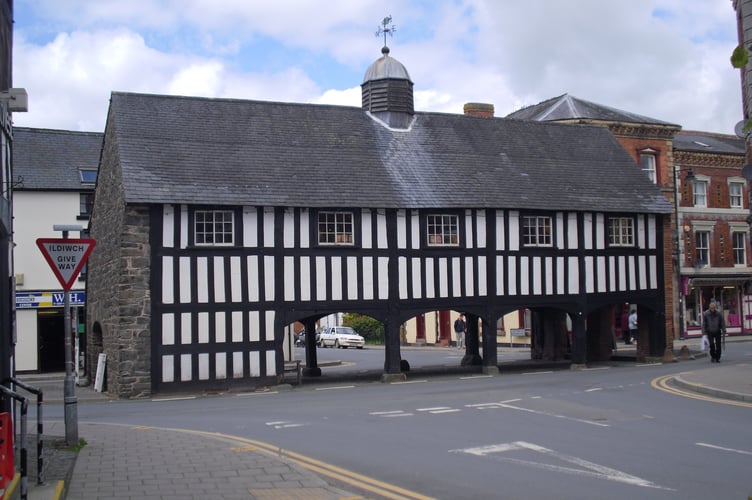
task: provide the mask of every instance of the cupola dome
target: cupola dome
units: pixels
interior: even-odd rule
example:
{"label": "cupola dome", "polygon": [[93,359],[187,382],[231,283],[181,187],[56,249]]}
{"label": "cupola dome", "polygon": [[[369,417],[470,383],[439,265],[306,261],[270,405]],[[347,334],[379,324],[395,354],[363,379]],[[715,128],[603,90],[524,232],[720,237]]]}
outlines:
{"label": "cupola dome", "polygon": [[397,128],[408,128],[414,112],[413,89],[413,83],[405,66],[397,60],[389,56],[389,48],[384,46],[382,50],[382,56],[369,66],[365,74],[362,86],[362,108],[391,126]]}

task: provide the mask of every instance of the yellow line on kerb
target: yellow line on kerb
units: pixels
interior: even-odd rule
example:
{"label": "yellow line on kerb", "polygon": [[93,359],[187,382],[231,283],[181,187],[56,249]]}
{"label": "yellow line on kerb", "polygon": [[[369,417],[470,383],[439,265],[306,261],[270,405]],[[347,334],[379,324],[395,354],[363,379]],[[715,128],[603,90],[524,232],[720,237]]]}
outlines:
{"label": "yellow line on kerb", "polygon": [[704,401],[748,408],[752,408],[752,403],[738,401],[715,397],[710,395],[702,394],[670,386],[668,382],[676,376],[676,374],[672,375],[667,375],[655,378],[651,382],[651,386],[656,389],[675,395]]}
{"label": "yellow line on kerb", "polygon": [[288,450],[282,450],[278,447],[262,442],[247,438],[219,433],[195,430],[175,429],[168,429],[192,434],[225,439],[239,442],[256,447],[261,452],[276,456],[282,455],[287,459],[309,470],[367,491],[375,493],[385,498],[397,500],[434,500],[433,497],[427,496],[344,469]]}

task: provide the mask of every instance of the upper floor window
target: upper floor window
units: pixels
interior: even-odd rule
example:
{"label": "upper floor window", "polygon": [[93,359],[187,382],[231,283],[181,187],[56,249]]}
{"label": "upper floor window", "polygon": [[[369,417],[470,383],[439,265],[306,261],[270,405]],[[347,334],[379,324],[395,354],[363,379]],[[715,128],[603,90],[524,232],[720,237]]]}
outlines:
{"label": "upper floor window", "polygon": [[693,184],[693,190],[694,206],[707,207],[707,199],[708,181],[697,179]]}
{"label": "upper floor window", "polygon": [[737,182],[730,182],[729,185],[730,207],[733,208],[743,208],[743,183]]}
{"label": "upper floor window", "polygon": [[646,152],[640,153],[640,164],[641,168],[646,174],[651,181],[651,182],[656,183],[657,181],[656,168],[656,155],[651,149]]}
{"label": "upper floor window", "polygon": [[522,242],[524,246],[552,246],[552,218],[549,216],[522,216]]}
{"label": "upper floor window", "polygon": [[732,233],[733,254],[734,260],[734,265],[746,265],[746,245],[747,233],[745,232],[737,231]]}
{"label": "upper floor window", "polygon": [[230,210],[196,210],[194,214],[195,232],[195,245],[209,245],[220,246],[233,245],[235,232],[234,225],[234,211]]}
{"label": "upper floor window", "polygon": [[354,245],[354,227],[353,222],[354,218],[352,212],[346,212],[322,211],[318,213],[318,243],[324,245]]}
{"label": "upper floor window", "polygon": [[86,218],[90,217],[93,208],[94,200],[94,192],[88,192],[79,194],[80,200],[79,214],[79,218]]}
{"label": "upper floor window", "polygon": [[698,267],[704,267],[709,265],[710,231],[696,231],[695,236],[695,265]]}
{"label": "upper floor window", "polygon": [[634,246],[634,222],[633,218],[627,217],[612,217],[608,219],[609,245],[612,246]]}
{"label": "upper floor window", "polygon": [[427,240],[428,246],[459,246],[459,219],[457,215],[427,215]]}

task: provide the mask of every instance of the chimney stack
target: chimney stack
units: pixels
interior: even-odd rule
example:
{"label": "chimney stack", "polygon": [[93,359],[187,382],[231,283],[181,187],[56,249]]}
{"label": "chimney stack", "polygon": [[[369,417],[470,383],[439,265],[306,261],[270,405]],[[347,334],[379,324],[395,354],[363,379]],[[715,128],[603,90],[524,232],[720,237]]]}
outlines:
{"label": "chimney stack", "polygon": [[464,115],[469,116],[481,117],[486,118],[494,118],[494,105],[486,103],[466,103],[464,106]]}

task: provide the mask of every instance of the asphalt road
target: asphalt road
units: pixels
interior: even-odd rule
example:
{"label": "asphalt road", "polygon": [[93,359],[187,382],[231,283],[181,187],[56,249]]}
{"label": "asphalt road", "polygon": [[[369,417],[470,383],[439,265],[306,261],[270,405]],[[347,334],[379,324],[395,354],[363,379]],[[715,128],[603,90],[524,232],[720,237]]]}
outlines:
{"label": "asphalt road", "polygon": [[[700,360],[676,364],[640,365],[625,363],[581,371],[568,370],[507,373],[496,376],[440,376],[423,379],[411,377],[408,383],[386,384],[376,381],[312,385],[276,392],[231,393],[187,399],[164,399],[78,404],[79,420],[204,430],[255,439],[437,498],[477,498],[678,499],[745,498],[752,494],[752,430],[752,405],[735,406],[669,394],[650,385],[655,378],[689,369]],[[350,370],[364,369],[370,363],[383,367],[383,350],[326,350],[345,360]],[[724,362],[752,362],[752,343],[742,343],[726,355]],[[451,351],[437,351],[432,362],[453,362]],[[46,419],[62,416],[62,405],[46,409]]]}

